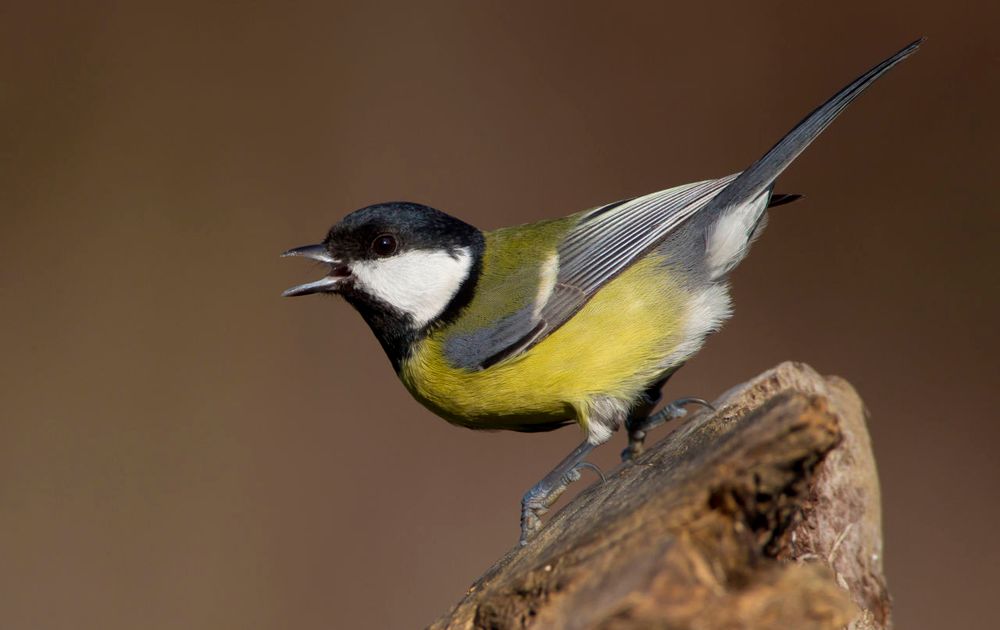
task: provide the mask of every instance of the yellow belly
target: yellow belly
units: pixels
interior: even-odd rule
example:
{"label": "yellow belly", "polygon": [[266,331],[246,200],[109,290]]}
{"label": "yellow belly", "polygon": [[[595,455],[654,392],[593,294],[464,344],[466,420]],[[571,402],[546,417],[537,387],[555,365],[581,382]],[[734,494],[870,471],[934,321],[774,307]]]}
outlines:
{"label": "yellow belly", "polygon": [[593,398],[604,395],[631,403],[664,372],[663,360],[681,343],[685,324],[687,295],[655,256],[647,256],[600,290],[575,316],[529,351],[480,371],[459,370],[449,366],[442,354],[442,339],[434,333],[417,346],[412,356],[403,364],[400,375],[411,394],[430,409],[450,422],[479,429],[528,428],[532,425],[571,419],[586,425],[586,419],[579,416]]}

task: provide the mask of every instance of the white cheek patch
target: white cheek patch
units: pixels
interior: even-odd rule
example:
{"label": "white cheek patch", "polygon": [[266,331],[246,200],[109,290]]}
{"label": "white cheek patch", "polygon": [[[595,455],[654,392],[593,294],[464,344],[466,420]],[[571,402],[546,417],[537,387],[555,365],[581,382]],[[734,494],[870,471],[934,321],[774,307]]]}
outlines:
{"label": "white cheek patch", "polygon": [[444,251],[432,250],[421,250],[409,251],[387,258],[352,263],[351,270],[360,288],[382,301],[412,316],[416,327],[422,327],[442,313],[468,276],[472,263],[472,256],[467,248],[461,248],[452,254]]}

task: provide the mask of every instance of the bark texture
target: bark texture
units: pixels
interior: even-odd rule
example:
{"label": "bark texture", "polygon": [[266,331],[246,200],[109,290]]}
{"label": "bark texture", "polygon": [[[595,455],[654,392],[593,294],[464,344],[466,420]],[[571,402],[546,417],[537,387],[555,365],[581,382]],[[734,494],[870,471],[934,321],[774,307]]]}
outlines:
{"label": "bark texture", "polygon": [[890,627],[890,600],[883,575],[879,487],[861,400],[847,382],[835,377],[822,377],[803,364],[785,363],[724,394],[716,403],[718,411],[694,413],[676,430],[648,449],[634,464],[624,465],[561,509],[526,547],[516,548],[481,576],[457,605],[430,627],[437,629],[493,629],[520,628],[584,629],[667,628],[677,629],[772,628],[876,630]]}

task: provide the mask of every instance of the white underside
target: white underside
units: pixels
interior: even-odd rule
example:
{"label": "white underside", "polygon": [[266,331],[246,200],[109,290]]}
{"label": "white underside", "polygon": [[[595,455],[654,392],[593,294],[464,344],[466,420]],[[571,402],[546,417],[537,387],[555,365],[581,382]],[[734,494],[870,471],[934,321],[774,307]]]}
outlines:
{"label": "white underside", "polygon": [[462,247],[453,254],[438,250],[417,250],[404,252],[388,258],[356,262],[351,265],[351,270],[359,287],[367,293],[411,316],[416,327],[422,327],[441,314],[458,291],[469,274],[472,263],[472,257],[468,249]]}
{"label": "white underside", "polygon": [[626,419],[629,408],[629,403],[608,397],[598,397],[591,400],[586,411],[587,417],[587,441],[594,445],[599,445],[609,440],[613,433]]}
{"label": "white underside", "polygon": [[718,330],[733,313],[728,289],[724,283],[711,285],[694,295],[688,305],[688,310],[681,342],[664,360],[662,365],[665,370],[682,364],[700,349],[708,335]]}
{"label": "white underside", "polygon": [[706,235],[706,262],[714,280],[731,271],[746,255],[754,228],[761,216],[770,197],[770,191],[765,191],[752,201],[728,210],[715,223]]}

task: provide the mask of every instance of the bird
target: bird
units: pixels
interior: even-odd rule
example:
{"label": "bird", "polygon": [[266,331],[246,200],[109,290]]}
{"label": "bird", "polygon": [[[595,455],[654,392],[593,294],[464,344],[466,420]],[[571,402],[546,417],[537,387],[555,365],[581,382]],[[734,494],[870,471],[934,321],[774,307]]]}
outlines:
{"label": "bird", "polygon": [[442,211],[413,202],[384,202],[351,212],[331,228],[322,243],[289,249],[282,256],[310,258],[327,266],[325,277],[285,290],[286,297],[320,294],[338,294],[357,310],[373,332],[403,385],[416,400],[449,423],[473,429],[541,432],[576,423],[582,430],[585,440],[521,498],[520,544],[527,544],[543,525],[542,517],[571,483],[579,479],[589,453],[623,426],[629,435],[624,460],[639,457],[648,430],[686,414],[686,405],[709,403],[699,398],[678,399],[655,412],[665,382],[733,315],[728,277],[766,225],[768,208],[795,201],[799,195],[773,193],[775,180],[848,105],[892,67],[915,52],[925,39],[921,37],[865,72],[808,115],[762,157],[741,172],[601,205],[564,217],[485,232]]}

